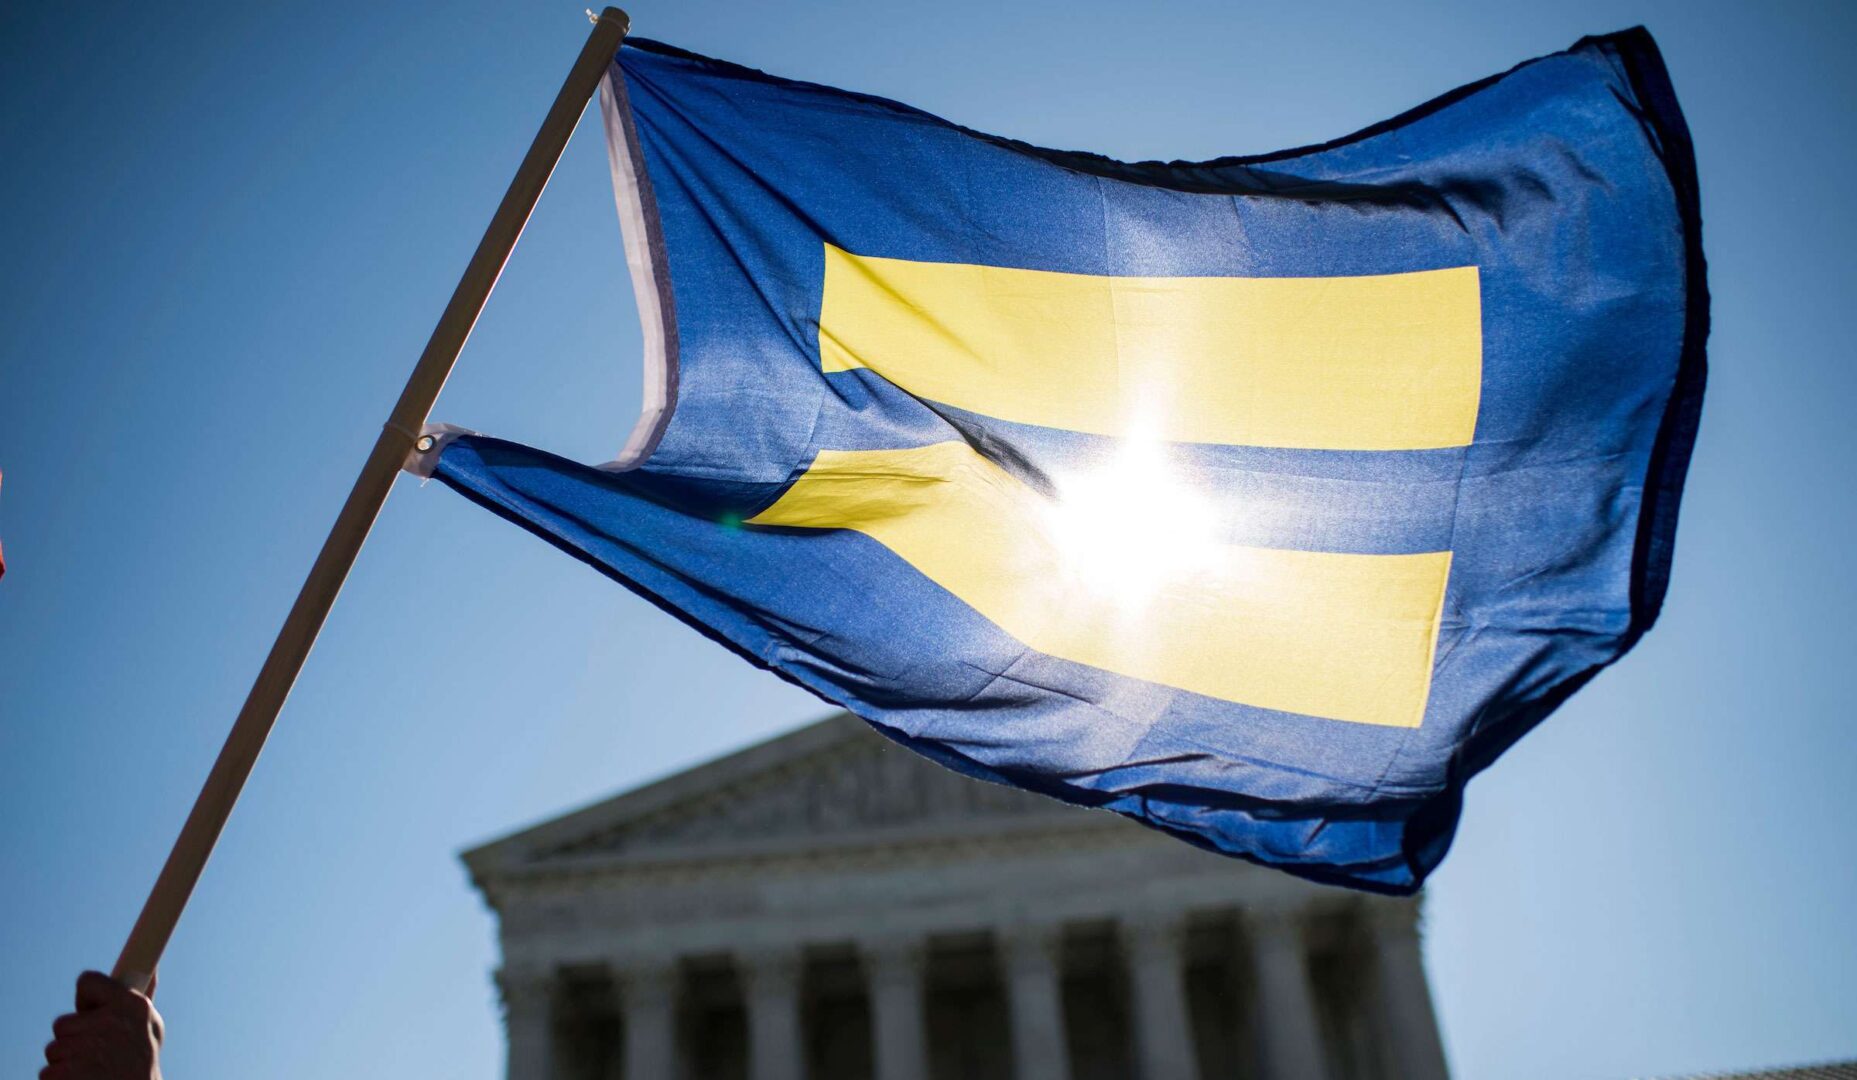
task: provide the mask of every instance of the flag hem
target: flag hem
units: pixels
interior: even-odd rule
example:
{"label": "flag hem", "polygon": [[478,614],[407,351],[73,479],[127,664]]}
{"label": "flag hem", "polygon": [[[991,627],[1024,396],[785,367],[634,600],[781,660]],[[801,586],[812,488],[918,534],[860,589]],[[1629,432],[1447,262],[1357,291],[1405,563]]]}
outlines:
{"label": "flag hem", "polygon": [[[1394,116],[1333,139],[1259,154],[1221,156],[1199,161],[1124,161],[1091,151],[1051,148],[961,125],[923,109],[883,96],[779,75],[644,37],[628,37],[623,47],[697,63],[734,78],[777,85],[816,89],[864,102],[1084,174],[1184,192],[1300,198],[1346,198],[1351,191],[1381,197],[1406,194],[1423,199],[1423,193],[1394,191],[1379,185],[1358,185],[1303,179],[1251,168],[1327,152],[1406,127],[1535,65],[1589,47],[1639,53],[1652,38],[1642,25],[1612,33],[1585,37],[1566,50],[1525,60],[1504,71],[1458,86]],[[1212,176],[1221,170],[1242,170],[1238,176]]]}
{"label": "flag hem", "polygon": [[617,457],[604,467],[617,472],[639,467],[656,450],[674,412],[678,386],[678,336],[674,299],[657,205],[633,121],[622,70],[616,54],[600,84],[600,106],[626,260],[639,313],[643,347],[643,383],[640,415]]}

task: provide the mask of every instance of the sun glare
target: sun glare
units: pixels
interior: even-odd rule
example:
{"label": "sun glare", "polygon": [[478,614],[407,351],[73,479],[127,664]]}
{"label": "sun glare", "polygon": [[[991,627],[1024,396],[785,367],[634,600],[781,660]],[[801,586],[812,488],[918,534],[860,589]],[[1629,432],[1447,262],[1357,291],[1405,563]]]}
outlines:
{"label": "sun glare", "polygon": [[1217,508],[1183,479],[1183,472],[1159,440],[1133,436],[1124,440],[1116,455],[1097,468],[1056,476],[1056,497],[1048,508],[1048,530],[1068,574],[1081,586],[1131,609],[1143,606],[1169,584],[1209,572],[1219,565],[1224,530]]}

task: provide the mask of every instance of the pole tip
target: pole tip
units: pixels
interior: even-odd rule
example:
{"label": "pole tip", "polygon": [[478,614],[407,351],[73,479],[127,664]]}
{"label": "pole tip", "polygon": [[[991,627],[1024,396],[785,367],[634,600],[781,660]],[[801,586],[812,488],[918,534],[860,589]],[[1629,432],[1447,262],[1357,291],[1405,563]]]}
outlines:
{"label": "pole tip", "polygon": [[622,34],[629,31],[629,16],[621,9],[615,7],[607,6],[596,16],[591,8],[586,9],[586,13],[591,23],[612,22],[617,24]]}

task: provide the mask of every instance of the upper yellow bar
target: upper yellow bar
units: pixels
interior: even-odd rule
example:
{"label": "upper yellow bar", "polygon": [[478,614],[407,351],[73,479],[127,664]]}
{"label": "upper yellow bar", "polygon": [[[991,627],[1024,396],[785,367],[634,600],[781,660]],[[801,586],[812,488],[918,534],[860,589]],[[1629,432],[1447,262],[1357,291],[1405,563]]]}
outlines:
{"label": "upper yellow bar", "polygon": [[869,368],[915,396],[998,419],[1101,435],[1136,435],[1166,441],[1335,450],[1415,450],[1468,445],[1473,438],[1479,404],[1482,356],[1479,276],[1475,266],[1387,275],[1315,278],[1115,277],[859,256],[827,244],[819,340],[823,371]]}
{"label": "upper yellow bar", "polygon": [[1163,520],[1145,522],[1139,546],[1104,558],[1078,558],[1072,547],[1093,537],[1065,523],[1055,504],[960,442],[900,450],[822,451],[805,474],[748,524],[857,531],[869,536],[1022,643],[1051,656],[1233,702],[1317,717],[1398,727],[1419,727],[1425,711],[1451,558],[1450,552],[1370,555],[1282,550],[1220,544],[1185,563],[1171,544],[1176,524]]}

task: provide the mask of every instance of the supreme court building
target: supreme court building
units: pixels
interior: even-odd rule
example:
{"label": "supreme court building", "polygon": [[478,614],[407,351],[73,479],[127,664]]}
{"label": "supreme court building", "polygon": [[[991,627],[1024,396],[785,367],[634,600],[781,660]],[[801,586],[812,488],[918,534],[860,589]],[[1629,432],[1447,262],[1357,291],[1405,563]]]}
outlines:
{"label": "supreme court building", "polygon": [[1212,1080],[1433,1080],[1446,1072],[1418,944],[1417,904],[1326,888],[1205,852],[1117,817],[962,777],[891,743],[843,714],[474,849],[463,858],[499,920],[509,1080]]}

